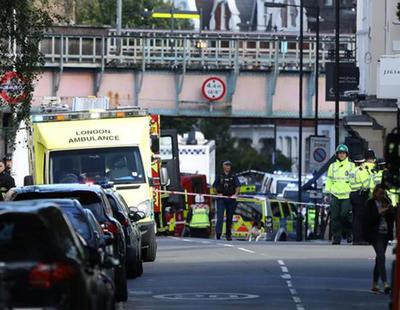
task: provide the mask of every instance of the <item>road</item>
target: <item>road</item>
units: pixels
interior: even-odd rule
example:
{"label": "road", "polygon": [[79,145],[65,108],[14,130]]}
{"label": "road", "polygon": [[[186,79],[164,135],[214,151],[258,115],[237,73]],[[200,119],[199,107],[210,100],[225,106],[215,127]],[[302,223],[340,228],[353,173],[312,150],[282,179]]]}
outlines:
{"label": "road", "polygon": [[[156,262],[144,264],[144,273],[141,278],[129,281],[129,300],[123,308],[128,309],[244,309],[248,307],[254,309],[341,309],[387,309],[388,297],[383,294],[375,294],[370,291],[374,252],[371,246],[353,246],[345,244],[335,246],[322,242],[309,242],[305,243],[287,242],[279,243],[234,241],[230,242],[202,239],[159,238],[158,243],[158,256]],[[389,270],[392,246],[387,251],[388,260],[387,265]]]}

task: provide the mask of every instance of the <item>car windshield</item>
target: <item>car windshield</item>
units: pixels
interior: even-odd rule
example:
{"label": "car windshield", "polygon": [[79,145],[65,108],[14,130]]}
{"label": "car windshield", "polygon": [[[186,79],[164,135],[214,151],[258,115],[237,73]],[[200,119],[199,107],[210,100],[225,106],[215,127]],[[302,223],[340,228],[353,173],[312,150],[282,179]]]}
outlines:
{"label": "car windshield", "polygon": [[236,205],[235,213],[236,215],[240,215],[244,221],[261,221],[262,219],[263,212],[262,211],[263,202],[260,200],[254,200],[250,201],[244,200],[238,200],[237,207]]}
{"label": "car windshield", "polygon": [[277,194],[281,194],[285,188],[288,184],[293,184],[294,186],[298,184],[298,182],[293,180],[279,180],[277,181],[276,192]]}
{"label": "car windshield", "polygon": [[43,223],[36,217],[32,215],[18,215],[6,214],[0,217],[0,261],[18,261],[41,260],[48,260],[52,255],[52,249],[48,233]]}
{"label": "car windshield", "polygon": [[94,215],[99,223],[103,223],[107,220],[104,208],[103,209],[102,201],[99,196],[95,193],[90,191],[85,191],[47,192],[45,191],[41,192],[23,192],[19,193],[17,192],[13,198],[14,201],[28,200],[35,199],[61,199],[65,198],[74,199],[78,200],[83,207],[91,210]]}
{"label": "car windshield", "polygon": [[91,231],[89,225],[85,216],[83,212],[77,208],[73,207],[62,207],[63,212],[64,211],[72,225],[74,229],[75,230],[86,240],[90,240],[91,236]]}
{"label": "car windshield", "polygon": [[145,183],[145,176],[139,149],[138,147],[119,147],[117,148],[109,148],[62,151],[54,151],[50,153],[50,170],[51,174],[50,179],[50,183],[98,183],[110,181],[116,184]]}

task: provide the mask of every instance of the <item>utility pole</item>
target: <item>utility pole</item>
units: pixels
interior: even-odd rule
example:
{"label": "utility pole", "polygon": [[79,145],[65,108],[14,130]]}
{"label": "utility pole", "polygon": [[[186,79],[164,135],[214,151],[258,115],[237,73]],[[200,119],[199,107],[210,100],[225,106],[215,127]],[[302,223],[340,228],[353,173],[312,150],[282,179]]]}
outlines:
{"label": "utility pole", "polygon": [[339,143],[339,101],[340,97],[339,90],[340,82],[339,84],[340,66],[340,0],[336,0],[335,13],[336,17],[335,38],[335,68],[334,72],[335,80],[335,117],[334,121],[335,129],[335,148]]}
{"label": "utility pole", "polygon": [[116,13],[116,31],[118,36],[122,35],[121,34],[122,22],[122,0],[117,0]]}
{"label": "utility pole", "polygon": [[320,26],[320,17],[319,19],[320,13],[320,8],[318,4],[316,7],[316,19],[317,17],[316,24],[316,45],[315,74],[315,136],[318,136],[318,120],[319,90],[319,46]]}

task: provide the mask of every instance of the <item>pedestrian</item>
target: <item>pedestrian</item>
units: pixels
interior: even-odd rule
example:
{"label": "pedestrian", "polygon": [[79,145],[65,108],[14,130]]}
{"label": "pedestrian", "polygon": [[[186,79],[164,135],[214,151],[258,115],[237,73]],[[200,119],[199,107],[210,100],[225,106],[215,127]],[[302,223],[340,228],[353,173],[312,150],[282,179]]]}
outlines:
{"label": "pedestrian", "polygon": [[347,146],[341,143],[336,149],[336,161],[329,165],[325,189],[326,196],[325,201],[330,203],[331,223],[331,227],[333,238],[332,244],[336,245],[340,244],[343,235],[347,237],[347,242],[352,243],[352,209],[350,201],[351,181],[354,176],[354,170],[355,168],[354,163],[350,162],[348,158],[349,151]]}
{"label": "pedestrian", "polygon": [[354,162],[356,167],[354,171],[354,177],[351,181],[351,186],[350,201],[351,201],[353,217],[352,216],[353,239],[353,245],[366,245],[368,244],[365,240],[363,224],[363,220],[365,205],[369,198],[369,194],[371,173],[367,165],[366,165],[364,156],[362,154],[358,154],[354,156]]}
{"label": "pedestrian", "polygon": [[5,172],[9,174],[10,176],[11,174],[12,166],[13,164],[12,159],[12,155],[11,153],[7,153],[5,157],[4,156],[3,161],[5,165]]}
{"label": "pedestrian", "polygon": [[391,289],[390,285],[388,284],[385,263],[385,254],[389,240],[393,240],[393,230],[395,215],[395,209],[391,206],[389,201],[385,197],[385,190],[382,184],[378,184],[375,188],[371,199],[369,199],[366,205],[366,212],[365,223],[367,228],[366,233],[367,239],[372,245],[376,254],[373,272],[373,281],[371,290],[375,292],[379,291],[379,287],[378,283],[380,278],[382,280],[385,294],[389,294]]}
{"label": "pedestrian", "polygon": [[209,205],[205,204],[204,197],[198,193],[195,197],[195,204],[190,205],[188,213],[186,222],[189,228],[189,233],[191,237],[208,238],[210,233],[211,214]]}
{"label": "pedestrian", "polygon": [[4,200],[4,196],[11,188],[15,187],[15,182],[13,177],[9,175],[6,171],[6,167],[4,162],[2,161],[0,161],[0,200],[2,201]]}
{"label": "pedestrian", "polygon": [[236,197],[239,193],[240,189],[240,185],[239,181],[237,177],[232,171],[232,162],[228,160],[223,162],[223,171],[216,179],[213,185],[214,189],[218,195],[223,197],[217,199],[217,213],[216,234],[217,241],[221,238],[224,219],[224,215],[226,212],[226,238],[228,241],[232,241],[231,233],[231,229],[233,217],[236,206]]}

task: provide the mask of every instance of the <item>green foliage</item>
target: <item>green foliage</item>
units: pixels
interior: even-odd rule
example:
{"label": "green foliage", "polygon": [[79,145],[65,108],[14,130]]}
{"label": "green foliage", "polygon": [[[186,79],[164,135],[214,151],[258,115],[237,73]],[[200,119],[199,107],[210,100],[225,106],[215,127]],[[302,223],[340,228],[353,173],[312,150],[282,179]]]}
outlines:
{"label": "green foliage", "polygon": [[[172,7],[167,3],[161,0],[122,0],[122,27],[131,28],[152,28],[169,29],[171,26],[171,20],[163,19],[152,19],[149,13],[153,10],[168,10]],[[76,23],[86,25],[110,25],[115,26],[116,16],[116,0],[83,0],[77,1],[76,10]],[[186,29],[190,27],[190,23],[178,20],[174,20],[174,29]]]}
{"label": "green foliage", "polygon": [[398,2],[397,5],[397,10],[396,14],[399,20],[400,20],[400,2]]}
{"label": "green foliage", "polygon": [[[28,0],[3,0],[0,12],[0,76],[7,72],[12,71],[16,72],[23,77],[22,89],[17,94],[24,93],[25,95],[21,102],[14,104],[0,98],[0,105],[9,107],[12,113],[12,117],[6,134],[9,143],[13,145],[17,128],[21,120],[28,120],[30,115],[31,100],[34,89],[34,83],[38,77],[38,65],[43,63],[43,59],[39,49],[39,43],[42,38],[44,30],[51,25],[52,19],[49,13],[50,7],[46,1],[41,1],[41,7],[34,6],[34,1]],[[13,46],[17,47],[14,55]],[[15,94],[14,98],[18,97]]]}
{"label": "green foliage", "polygon": [[251,169],[271,172],[275,170],[290,171],[292,162],[278,151],[276,155],[275,166],[272,162],[272,150],[266,150],[260,153],[252,147],[249,141],[237,140],[231,136],[229,130],[232,120],[228,119],[199,119],[162,117],[161,122],[161,129],[169,129],[174,128],[181,134],[190,131],[195,126],[204,134],[206,139],[212,140],[216,140],[216,159],[217,171],[220,171],[222,162],[228,159],[232,161],[236,172]]}

